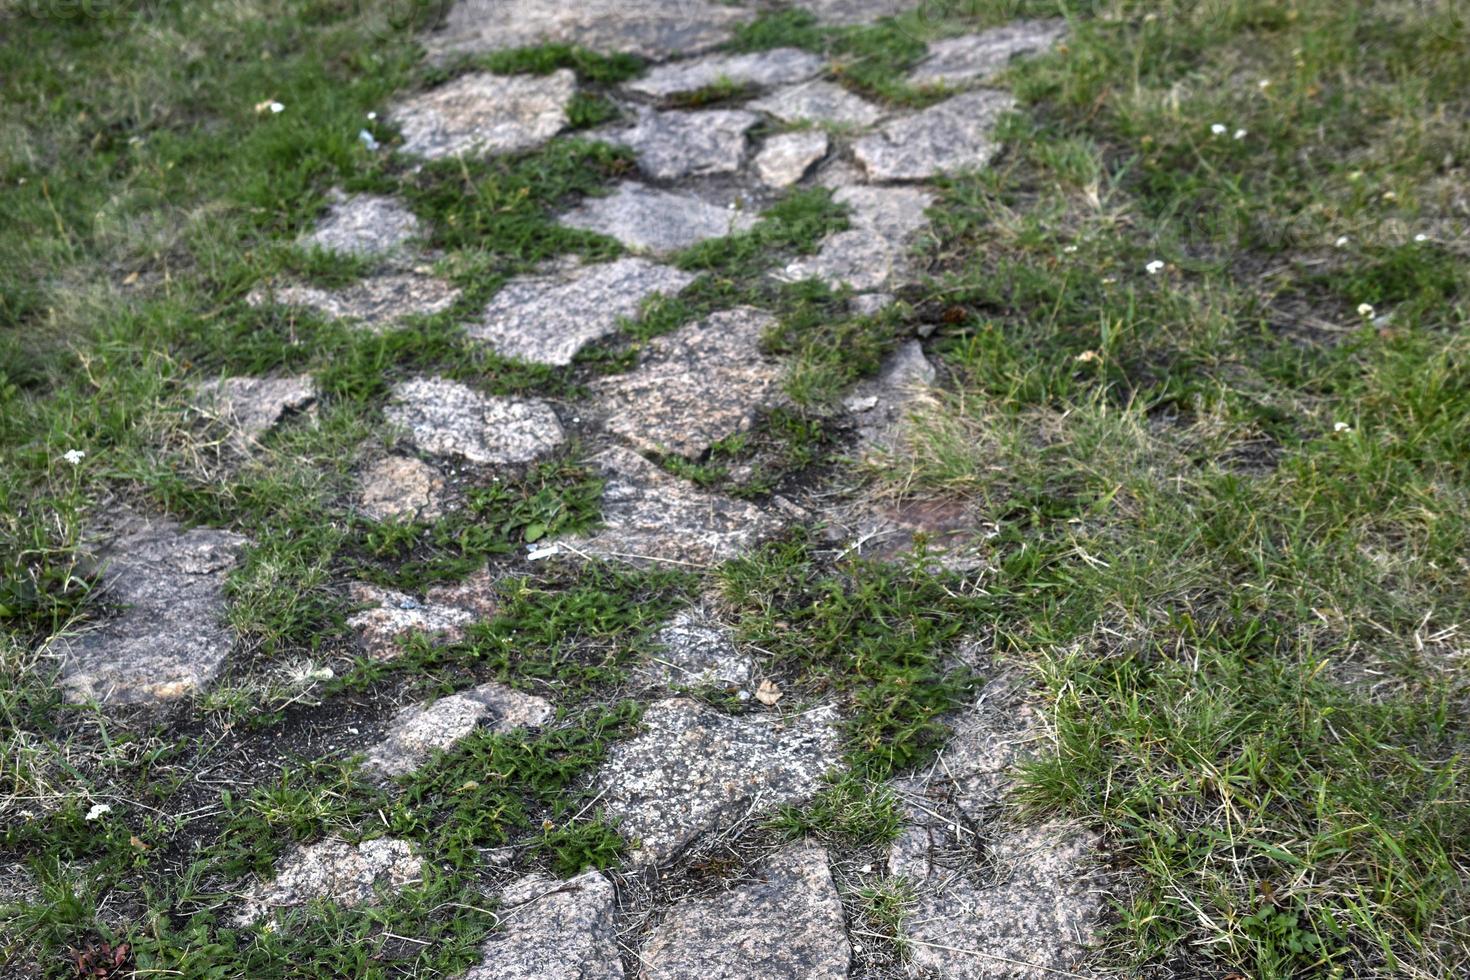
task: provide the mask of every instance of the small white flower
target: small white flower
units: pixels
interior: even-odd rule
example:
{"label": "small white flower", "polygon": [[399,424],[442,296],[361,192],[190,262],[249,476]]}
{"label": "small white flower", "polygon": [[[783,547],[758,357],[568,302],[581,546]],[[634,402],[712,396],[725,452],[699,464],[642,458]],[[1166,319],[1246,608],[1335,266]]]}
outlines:
{"label": "small white flower", "polygon": [[1349,237],[1344,235],[1337,238],[1334,244],[1336,248],[1343,248],[1347,246],[1350,240]]}
{"label": "small white flower", "polygon": [[72,449],[63,454],[62,458],[67,462],[75,466],[80,464],[86,455],[85,451],[77,449]]}
{"label": "small white flower", "polygon": [[1414,241],[1420,243],[1424,242],[1428,240],[1428,235],[1421,233],[1414,235]]}
{"label": "small white flower", "polygon": [[366,114],[366,118],[370,121],[376,120],[377,114],[375,111],[371,111]]}
{"label": "small white flower", "polygon": [[1360,304],[1357,308],[1357,313],[1363,317],[1372,317],[1376,311],[1371,304],[1365,302]]}
{"label": "small white flower", "polygon": [[368,151],[374,151],[379,148],[379,144],[370,131],[363,129],[359,132],[358,137]]}
{"label": "small white flower", "polygon": [[1261,78],[1257,84],[1259,89],[1263,91],[1271,86],[1272,82],[1269,78]]}
{"label": "small white flower", "polygon": [[873,864],[866,864],[858,869],[860,873],[864,874],[868,874],[872,873],[873,869]]}
{"label": "small white flower", "polygon": [[1069,254],[1074,253],[1078,251],[1078,246],[1074,245],[1067,245],[1061,250],[1065,253]]}
{"label": "small white flower", "polygon": [[1155,275],[1162,271],[1165,267],[1165,262],[1161,260],[1156,259],[1147,263],[1145,267],[1146,271],[1149,275]]}
{"label": "small white flower", "polygon": [[284,110],[285,106],[281,103],[277,101],[271,101],[268,106],[269,111],[273,114],[279,114]]}
{"label": "small white flower", "polygon": [[1237,141],[1244,139],[1248,131],[1242,128],[1236,130],[1233,135],[1233,139]]}
{"label": "small white flower", "polygon": [[1211,133],[1217,136],[1224,135],[1227,131],[1227,127],[1223,124],[1219,123],[1211,124]]}
{"label": "small white flower", "polygon": [[106,814],[111,812],[112,808],[108,805],[99,803],[91,806],[84,818],[88,822],[96,821]]}
{"label": "small white flower", "polygon": [[1347,423],[1338,421],[1334,425],[1334,431],[1339,433],[1351,431],[1351,427]]}

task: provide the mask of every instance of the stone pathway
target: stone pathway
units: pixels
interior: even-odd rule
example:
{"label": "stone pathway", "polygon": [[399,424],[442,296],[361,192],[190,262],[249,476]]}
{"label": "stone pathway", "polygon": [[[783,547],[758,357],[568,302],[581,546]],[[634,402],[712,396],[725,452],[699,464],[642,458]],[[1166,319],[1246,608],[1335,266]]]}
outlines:
{"label": "stone pathway", "polygon": [[[988,529],[964,504],[866,499],[825,490],[793,502],[771,493],[749,500],[701,489],[680,474],[781,407],[785,365],[762,347],[777,318],[754,305],[718,307],[638,346],[622,373],[597,374],[588,345],[623,351],[622,327],[658,298],[701,295],[683,249],[749,231],[788,187],[828,187],[850,222],[803,256],[772,252],[767,284],[815,280],[850,293],[855,313],[878,312],[921,277],[915,258],[938,196],[924,181],[987,166],[998,151],[994,128],[1016,101],[990,83],[1016,57],[1046,49],[1064,34],[1062,21],[1029,21],[933,42],[906,79],[939,99],[921,110],[875,101],[843,86],[843,67],[796,47],[749,53],[714,51],[764,7],[710,0],[459,0],[423,41],[448,80],[402,96],[388,109],[402,166],[522,154],[564,137],[579,84],[572,69],[502,76],[455,59],[550,42],[649,59],[647,70],[613,90],[620,118],[586,135],[626,147],[637,166],[604,193],[557,202],[560,225],[608,236],[627,253],[603,262],[564,259],[514,269],[478,312],[459,310],[460,288],[436,277],[414,245],[430,230],[402,199],[332,191],[325,212],[296,245],[365,260],[366,275],[342,288],[283,282],[252,291],[249,304],[304,308],[376,333],[456,310],[465,341],[515,361],[551,368],[568,383],[544,398],[495,394],[498,373],[385,377],[381,437],[358,448],[341,495],[348,519],[388,536],[390,521],[436,521],[502,478],[510,485],[534,462],[572,457],[602,479],[601,522],[421,595],[347,579],[331,583],[356,607],[345,620],[360,656],[379,663],[400,656],[405,641],[454,642],[502,609],[513,577],[556,565],[603,561],[703,574],[802,524],[829,537],[835,558],[905,559],[926,538],[936,563],[959,572],[984,568]],[[620,833],[632,855],[625,871],[557,877],[509,861],[484,886],[499,927],[484,938],[469,978],[839,979],[861,972],[852,869],[813,839],[775,845],[754,829],[778,807],[811,801],[845,765],[843,705],[791,703],[764,676],[775,657],[740,640],[707,577],[705,598],[666,619],[640,647],[626,686],[645,703],[638,733],[611,745],[591,779],[589,813]],[[1030,752],[1041,727],[1020,698],[981,705],[954,719],[955,738],[928,770],[895,781],[904,825],[877,874],[912,890],[913,904],[899,926],[911,975],[969,980],[1077,975],[1104,907],[1096,836],[1077,826],[1014,823],[1006,803],[1012,768]],[[158,524],[115,529],[99,548],[101,613],[50,647],[67,700],[112,704],[171,700],[206,689],[232,652],[226,581],[251,542],[228,531]],[[507,734],[558,726],[558,704],[498,681],[460,676],[458,692],[415,704],[400,695],[345,752],[359,753],[366,777],[387,788],[479,731]],[[246,927],[317,900],[370,905],[421,880],[431,856],[407,840],[325,838],[289,850],[266,880],[243,883],[233,921]],[[905,419],[942,381],[918,340],[908,340],[842,399],[837,422],[853,458],[900,449]],[[319,397],[309,375],[219,378],[196,386],[193,405],[242,454]],[[905,0],[806,0],[820,24],[860,26],[910,10]],[[715,881],[696,881],[691,855],[733,854]],[[348,836],[383,832],[371,819]],[[719,106],[691,109],[713,91]]]}

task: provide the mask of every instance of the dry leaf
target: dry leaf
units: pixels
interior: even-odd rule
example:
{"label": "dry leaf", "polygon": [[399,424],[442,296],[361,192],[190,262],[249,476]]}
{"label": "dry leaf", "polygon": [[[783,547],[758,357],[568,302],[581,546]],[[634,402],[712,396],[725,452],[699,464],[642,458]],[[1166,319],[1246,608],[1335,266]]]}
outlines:
{"label": "dry leaf", "polygon": [[768,679],[761,682],[755,693],[756,699],[765,705],[770,706],[776,704],[782,696],[782,692],[777,685]]}
{"label": "dry leaf", "polygon": [[148,845],[135,835],[131,835],[129,843],[135,849],[141,851],[147,851],[151,849]]}

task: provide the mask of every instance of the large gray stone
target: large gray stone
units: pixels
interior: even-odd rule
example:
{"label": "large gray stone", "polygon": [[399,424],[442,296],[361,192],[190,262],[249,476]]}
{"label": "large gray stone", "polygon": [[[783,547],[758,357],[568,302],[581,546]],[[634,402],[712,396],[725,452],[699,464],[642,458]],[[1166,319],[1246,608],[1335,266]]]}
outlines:
{"label": "large gray stone", "polygon": [[420,225],[415,215],[395,198],[369,194],[346,195],[334,189],[329,196],[330,204],[327,213],[314,230],[301,238],[301,244],[306,247],[364,257],[378,257],[398,251],[405,243],[419,235]]}
{"label": "large gray stone", "polygon": [[362,472],[356,502],[358,512],[374,520],[387,521],[398,519],[433,520],[443,514],[445,499],[445,479],[437,469],[417,458],[393,455],[373,462]]}
{"label": "large gray stone", "polygon": [[810,78],[822,70],[824,61],[817,55],[796,48],[778,48],[765,51],[740,54],[717,54],[689,60],[672,62],[654,67],[643,76],[625,84],[627,90],[658,98],[664,98],[691,93],[719,84],[768,86],[792,83]]}
{"label": "large gray stone", "polygon": [[714,442],[749,427],[758,409],[771,403],[778,390],[780,365],[760,352],[761,336],[776,322],[768,313],[750,308],[737,308],[717,313],[650,342],[643,362],[634,372],[605,379],[595,384],[598,411],[606,416],[607,428],[641,449],[698,457]]}
{"label": "large gray stone", "polygon": [[681,612],[655,635],[642,676],[651,683],[666,687],[691,687],[715,685],[727,688],[748,688],[754,679],[755,665],[751,655],[741,652],[735,645],[733,629],[717,620],[708,609],[692,608]]}
{"label": "large gray stone", "polygon": [[854,156],[873,180],[919,180],[976,169],[987,165],[999,147],[991,136],[1000,118],[1014,107],[1015,101],[1011,94],[992,90],[978,90],[958,95],[916,114],[889,122],[878,132],[857,141],[853,148]]}
{"label": "large gray stone", "polygon": [[836,288],[847,285],[858,291],[873,290],[900,283],[909,274],[911,267],[909,256],[916,233],[929,224],[926,209],[934,203],[933,194],[913,188],[857,186],[840,187],[833,195],[833,200],[849,207],[849,229],[826,236],[815,255],[799,257],[787,265],[780,277],[792,281],[815,277]]}
{"label": "large gray stone", "polygon": [[1038,715],[1004,681],[986,685],[984,701],[956,721],[956,736],[928,772],[897,784],[907,824],[889,852],[889,873],[906,877],[915,889],[916,905],[902,927],[916,968],[959,980],[1046,980],[1059,972],[1079,972],[1087,946],[1094,941],[1103,902],[1103,880],[1094,870],[1097,836],[1063,821],[1019,828],[1000,825],[1016,766],[1028,758],[1041,733]]}
{"label": "large gray stone", "polygon": [[422,634],[437,640],[452,642],[461,638],[463,628],[473,622],[490,618],[496,612],[497,602],[493,579],[482,570],[459,583],[433,587],[426,592],[423,601],[398,591],[358,582],[349,584],[349,593],[354,604],[367,606],[347,619],[347,625],[355,632],[368,655],[374,660],[390,660],[401,653],[399,639],[412,634]]}
{"label": "large gray stone", "polygon": [[878,107],[834,83],[823,80],[815,80],[783,88],[748,104],[747,108],[764,112],[786,122],[809,121],[851,127],[871,126],[883,113]]}
{"label": "large gray stone", "polygon": [[464,980],[621,980],[625,976],[616,939],[616,893],[610,881],[593,869],[564,882],[537,873],[515,881],[500,893],[498,913],[503,927],[488,937],[481,948],[482,961],[467,973]]}
{"label": "large gray stone", "polygon": [[403,139],[402,152],[432,159],[450,156],[507,154],[531,149],[548,141],[567,125],[567,108],[576,90],[575,75],[570,69],[561,69],[544,76],[522,75],[505,76],[483,73],[465,75],[413,97],[392,110],[389,118],[401,128]]}
{"label": "large gray stone", "polygon": [[315,402],[317,395],[315,384],[310,374],[276,378],[235,377],[218,379],[200,385],[195,400],[196,408],[229,430],[229,444],[238,451],[249,450],[286,415],[304,410]]}
{"label": "large gray stone", "polygon": [[250,889],[235,919],[237,925],[249,925],[267,916],[276,909],[298,907],[314,900],[330,900],[345,908],[372,903],[379,891],[398,891],[421,878],[422,860],[407,841],[381,838],[354,845],[338,840],[326,840],[313,845],[297,847],[278,864],[275,879]]}
{"label": "large gray stone", "polygon": [[462,0],[451,7],[441,27],[424,39],[432,55],[441,60],[451,54],[495,51],[558,42],[577,45],[605,53],[630,52],[657,60],[704,51],[727,40],[734,26],[754,16],[753,11],[707,0],[581,0],[575,4],[559,0]]}
{"label": "large gray stone", "polygon": [[566,539],[546,547],[549,555],[560,553],[593,558],[615,559],[641,565],[666,564],[683,567],[703,567],[739,556],[780,531],[782,523],[751,504],[715,494],[703,493],[633,452],[619,447],[604,452],[591,461],[605,481],[602,501],[604,526],[590,534]]}
{"label": "large gray stone", "polygon": [[471,462],[485,464],[512,464],[529,462],[551,452],[564,441],[564,432],[554,411],[543,401],[485,396],[460,383],[436,377],[412,379],[393,386],[393,402],[383,410],[386,420],[407,430],[409,442],[423,452],[435,455],[459,456]]}
{"label": "large gray stone", "polygon": [[567,365],[586,344],[617,332],[620,320],[637,316],[644,301],[657,294],[676,294],[694,280],[696,275],[640,258],[624,258],[608,263],[580,267],[565,275],[529,276],[512,280],[495,295],[479,321],[466,326],[469,336],[487,342],[498,354],[537,363]]}
{"label": "large gray stone", "polygon": [[655,111],[640,107],[634,126],[611,135],[609,141],[631,148],[635,153],[639,169],[649,178],[669,180],[692,176],[733,173],[739,170],[744,158],[746,145],[745,133],[760,120],[756,114],[747,111],[726,109]]}
{"label": "large gray stone", "polygon": [[1045,49],[1056,43],[1066,33],[1066,22],[1061,19],[1020,21],[975,34],[935,41],[928,45],[928,55],[907,78],[910,85],[957,85],[974,80],[985,80],[1006,68],[1013,58]]}
{"label": "large gray stone", "polygon": [[816,844],[798,843],[769,856],[743,881],[724,891],[688,899],[675,904],[651,935],[640,956],[643,980],[846,980],[852,960],[842,905],[831,875],[826,852]]}
{"label": "large gray stone", "polygon": [[863,451],[879,450],[890,451],[899,448],[901,438],[900,429],[907,416],[921,401],[935,380],[936,372],[917,341],[907,341],[885,360],[877,377],[860,383],[844,398],[843,404],[858,425],[859,449]]}
{"label": "large gray stone", "polygon": [[408,317],[437,314],[452,307],[460,292],[450,284],[432,276],[414,272],[391,272],[367,277],[342,288],[328,289],[305,285],[294,285],[253,290],[247,297],[247,302],[254,307],[269,303],[312,309],[327,317],[345,320],[374,331],[389,329]]}
{"label": "large gray stone", "polygon": [[634,861],[666,863],[701,835],[727,827],[751,812],[808,799],[821,788],[823,775],[841,763],[836,711],[826,706],[785,720],[771,715],[730,716],[686,699],[669,699],[652,704],[643,717],[644,731],[635,738],[614,745],[596,779],[605,814],[628,840],[639,842]]}
{"label": "large gray stone", "polygon": [[706,240],[749,230],[755,223],[755,217],[744,212],[729,210],[687,194],[655,189],[630,181],[623,181],[611,195],[587,199],[560,219],[563,225],[604,234],[617,239],[631,250],[661,255],[677,251]]}
{"label": "large gray stone", "polygon": [[62,636],[48,645],[48,652],[60,658],[60,681],[67,702],[95,701],[106,704],[152,702],[176,698],[199,690],[216,676],[236,637],[225,621],[224,582],[249,541],[236,533],[200,528],[182,532],[173,523],[162,522],[126,533],[108,543],[101,552],[102,571],[93,596],[122,610],[78,634]]}
{"label": "large gray stone", "polygon": [[918,0],[805,0],[802,7],[811,11],[824,24],[847,26],[871,23],[880,19],[917,9],[923,10],[923,4]]}
{"label": "large gray stone", "polygon": [[774,135],[766,139],[754,160],[754,170],[763,183],[773,187],[785,187],[795,183],[803,177],[811,165],[826,155],[829,145],[828,135],[819,130],[806,130]]}
{"label": "large gray stone", "polygon": [[364,766],[369,771],[384,777],[402,776],[417,769],[436,751],[448,749],[480,727],[499,734],[542,724],[552,715],[552,705],[542,698],[522,693],[494,682],[489,683],[421,705],[407,705],[396,714],[383,741],[368,750]]}

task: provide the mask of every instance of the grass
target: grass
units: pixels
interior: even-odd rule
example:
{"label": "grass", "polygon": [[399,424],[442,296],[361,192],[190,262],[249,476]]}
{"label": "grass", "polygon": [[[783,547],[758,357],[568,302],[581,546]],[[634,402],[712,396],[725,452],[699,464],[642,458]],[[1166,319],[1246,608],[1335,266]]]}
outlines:
{"label": "grass", "polygon": [[[792,710],[829,701],[841,706],[846,766],[813,801],[763,814],[756,835],[817,838],[838,858],[847,907],[881,970],[900,971],[912,885],[881,870],[903,815],[888,781],[924,765],[949,736],[948,720],[984,679],[951,656],[962,639],[985,636],[996,660],[1031,676],[1054,747],[1025,767],[1013,798],[1019,819],[1069,816],[1101,832],[1117,902],[1089,970],[1098,976],[1449,977],[1468,969],[1465,724],[1470,412],[1463,194],[1470,67],[1463,10],[1428,4],[1031,2],[938,5],[864,27],[826,27],[800,11],[765,12],[736,31],[728,51],[799,46],[829,59],[828,78],[897,113],[946,97],[902,82],[931,41],[1023,17],[1065,16],[1064,47],[1011,67],[1001,79],[1020,99],[991,169],[938,181],[924,278],[878,315],[855,317],[843,292],[768,276],[847,223],[825,188],[779,195],[749,232],[697,245],[668,260],[700,277],[561,371],[505,360],[464,339],[461,327],[505,281],[565,255],[603,262],[623,252],[614,240],[560,226],[555,215],[631,173],[629,152],[585,138],[618,112],[612,88],[645,68],[639,59],[554,43],[429,67],[394,3],[109,4],[105,16],[0,12],[0,214],[0,766],[1,868],[0,973],[76,976],[70,953],[126,941],[139,972],[202,977],[453,976],[495,924],[484,855],[508,846],[509,874],[619,868],[629,847],[586,789],[611,744],[639,730],[630,679],[658,627],[694,600],[716,603]],[[997,527],[983,574],[841,559],[808,528],[702,574],[516,563],[529,544],[597,526],[603,489],[579,447],[525,469],[454,474],[463,508],[431,522],[367,523],[351,507],[360,463],[397,444],[380,413],[392,384],[420,373],[576,406],[594,377],[632,367],[643,343],[712,312],[745,303],[776,315],[764,348],[786,362],[785,401],[699,459],[660,462],[690,483],[771,506],[864,478],[879,496],[960,499]],[[63,705],[44,642],[98,614],[84,541],[99,516],[120,507],[243,532],[252,543],[227,586],[240,647],[209,691],[159,712]],[[462,290],[453,309],[378,333],[244,299],[266,283],[349,284],[377,266],[298,248],[333,189],[397,195],[423,222],[434,271]],[[525,155],[418,166],[397,156],[386,110],[397,98],[469,70],[543,74],[564,68],[579,78],[569,134]],[[314,903],[265,928],[230,923],[231,898],[299,842],[405,838],[427,859],[424,880],[367,908]],[[558,715],[533,734],[478,732],[386,787],[360,773],[350,751],[398,708],[494,679],[548,697]],[[362,579],[416,594],[489,566],[499,572],[497,613],[450,644],[412,637],[393,661],[359,658],[346,628],[345,584]],[[896,451],[847,471],[842,394],[915,333],[942,371]],[[315,416],[289,419],[244,457],[190,407],[195,384],[218,375],[311,373],[320,391]],[[687,108],[740,103],[750,92],[722,83],[687,97]],[[732,694],[704,694],[726,711],[755,710]]]}

